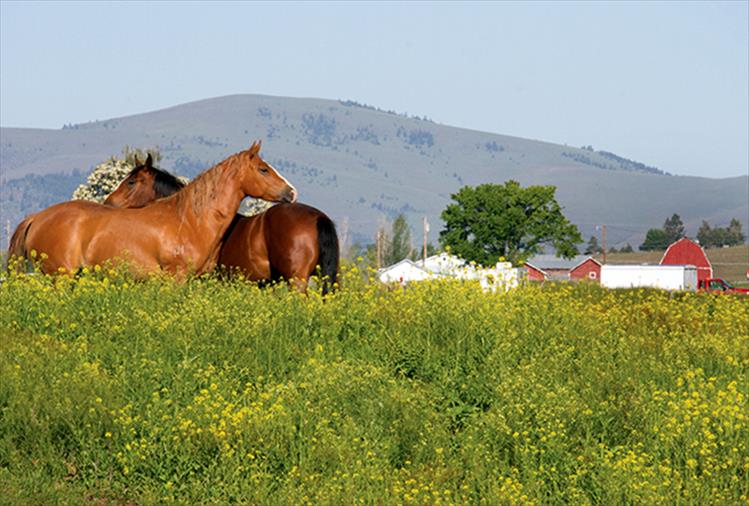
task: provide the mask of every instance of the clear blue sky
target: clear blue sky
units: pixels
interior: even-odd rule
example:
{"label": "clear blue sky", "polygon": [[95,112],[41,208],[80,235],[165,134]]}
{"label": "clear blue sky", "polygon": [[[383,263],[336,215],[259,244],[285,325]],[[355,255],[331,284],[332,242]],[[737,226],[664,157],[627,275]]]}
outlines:
{"label": "clear blue sky", "polygon": [[352,100],[430,118],[445,124],[572,145],[592,145],[679,174],[724,177],[749,173],[749,2],[481,3],[165,3],[23,2],[0,0],[0,126],[60,128],[64,124],[116,117],[227,94],[248,93]]}

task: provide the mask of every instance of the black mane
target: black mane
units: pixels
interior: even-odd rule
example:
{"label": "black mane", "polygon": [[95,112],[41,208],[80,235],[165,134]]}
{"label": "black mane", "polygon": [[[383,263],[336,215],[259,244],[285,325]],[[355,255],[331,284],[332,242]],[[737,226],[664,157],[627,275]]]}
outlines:
{"label": "black mane", "polygon": [[145,165],[139,165],[131,171],[128,177],[133,176],[142,170],[151,170],[155,175],[154,184],[154,188],[157,198],[165,197],[173,194],[183,188],[186,184],[175,176],[168,172],[154,167],[149,167]]}

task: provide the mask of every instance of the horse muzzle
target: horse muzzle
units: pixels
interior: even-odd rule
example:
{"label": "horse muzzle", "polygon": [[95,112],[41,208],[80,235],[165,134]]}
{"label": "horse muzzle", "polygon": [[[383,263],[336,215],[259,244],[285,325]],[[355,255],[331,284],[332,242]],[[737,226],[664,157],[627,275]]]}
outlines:
{"label": "horse muzzle", "polygon": [[288,185],[287,188],[283,192],[281,196],[281,201],[287,203],[292,203],[296,202],[298,195],[296,189]]}

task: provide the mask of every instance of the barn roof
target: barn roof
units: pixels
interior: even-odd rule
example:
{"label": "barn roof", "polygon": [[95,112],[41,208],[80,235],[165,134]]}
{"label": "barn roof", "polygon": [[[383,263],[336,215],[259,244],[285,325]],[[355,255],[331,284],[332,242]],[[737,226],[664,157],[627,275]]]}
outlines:
{"label": "barn roof", "polygon": [[[558,257],[554,255],[545,254],[543,255],[537,255],[530,258],[525,262],[535,268],[543,271],[553,269],[558,269],[571,270],[593,257],[586,255],[578,255],[569,260]],[[597,262],[594,258],[593,260]]]}

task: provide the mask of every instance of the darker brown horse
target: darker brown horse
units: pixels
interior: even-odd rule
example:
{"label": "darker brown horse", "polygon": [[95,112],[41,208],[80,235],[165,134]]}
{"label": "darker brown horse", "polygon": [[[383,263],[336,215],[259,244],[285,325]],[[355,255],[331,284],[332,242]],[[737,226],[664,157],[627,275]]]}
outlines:
{"label": "darker brown horse", "polygon": [[[238,270],[251,280],[258,281],[286,279],[294,282],[301,291],[305,290],[309,279],[319,266],[324,295],[337,280],[339,253],[338,239],[333,222],[321,210],[302,204],[279,204],[260,214],[248,217],[237,214],[226,232],[220,252],[218,264],[232,270]],[[105,204],[121,207],[141,207],[154,200],[177,192],[185,185],[174,176],[154,167],[148,159],[146,164],[135,168],[105,200]]]}
{"label": "darker brown horse", "polygon": [[27,218],[14,233],[8,254],[29,258],[32,251],[45,255],[41,263],[42,272],[49,273],[63,271],[74,272],[82,267],[119,259],[125,260],[136,275],[162,270],[183,277],[189,273],[201,274],[215,269],[222,238],[230,226],[242,199],[248,196],[274,201],[295,202],[296,190],[266,162],[259,156],[260,142],[255,142],[249,149],[233,155],[202,174],[178,193],[140,208],[116,208],[90,202],[73,201],[55,205]]}

